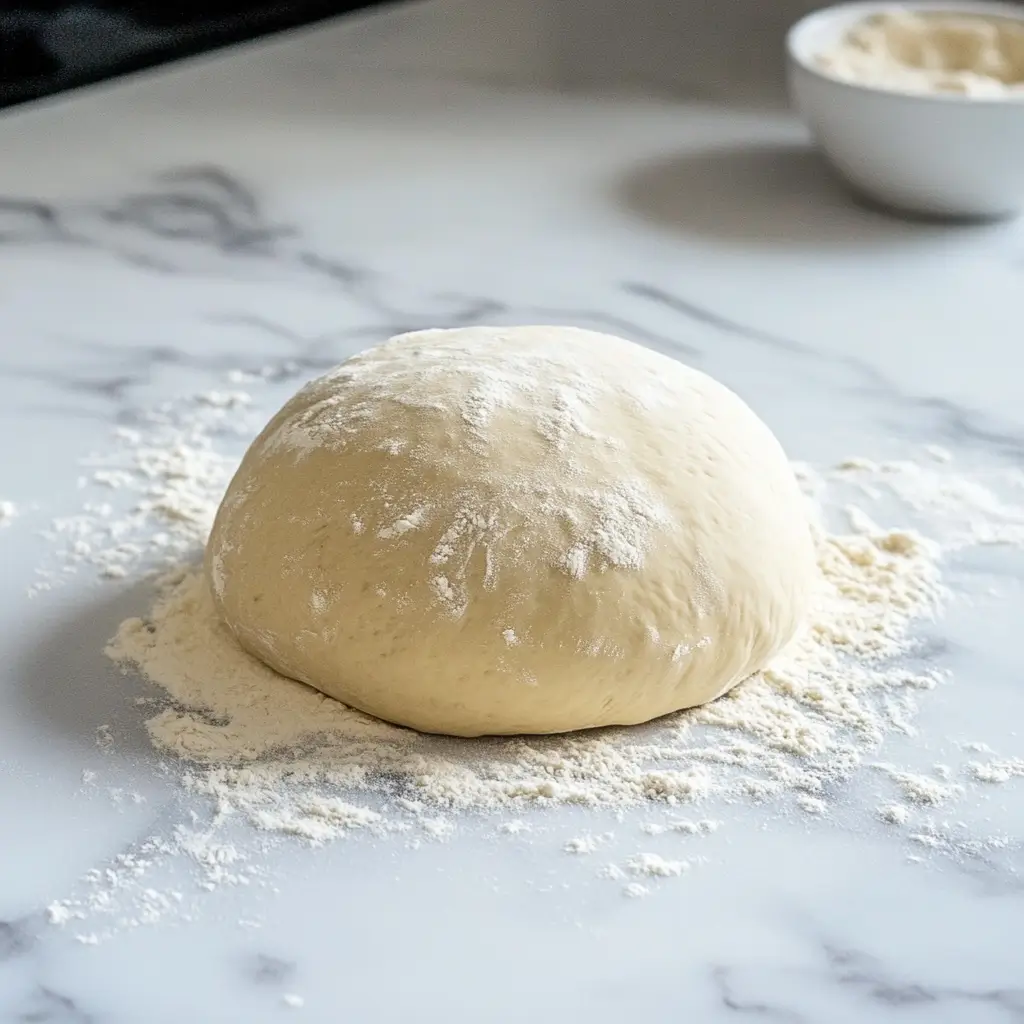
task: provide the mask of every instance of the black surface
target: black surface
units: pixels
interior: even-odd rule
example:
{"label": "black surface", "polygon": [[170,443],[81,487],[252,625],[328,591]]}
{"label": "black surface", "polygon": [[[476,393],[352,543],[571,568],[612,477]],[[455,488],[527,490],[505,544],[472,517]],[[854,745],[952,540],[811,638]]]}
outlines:
{"label": "black surface", "polygon": [[10,105],[276,31],[297,26],[373,5],[376,0],[294,0],[285,4],[236,0],[209,0],[171,4],[123,0],[104,0],[71,4],[54,0],[34,0],[13,5],[0,3],[0,106]]}

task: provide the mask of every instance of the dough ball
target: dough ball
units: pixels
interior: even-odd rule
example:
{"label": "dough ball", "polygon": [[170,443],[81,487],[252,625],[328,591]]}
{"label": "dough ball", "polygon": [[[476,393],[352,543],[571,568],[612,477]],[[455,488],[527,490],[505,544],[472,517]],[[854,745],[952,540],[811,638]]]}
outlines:
{"label": "dough ball", "polygon": [[550,733],[643,721],[712,700],[760,668],[793,637],[808,604],[816,567],[803,500],[783,451],[771,432],[737,396],[702,373],[625,340],[571,327],[435,329],[406,334],[352,358],[295,394],[255,440],[226,492],[209,540],[205,567],[219,611],[242,645],[273,668],[367,713],[423,731],[459,735]]}

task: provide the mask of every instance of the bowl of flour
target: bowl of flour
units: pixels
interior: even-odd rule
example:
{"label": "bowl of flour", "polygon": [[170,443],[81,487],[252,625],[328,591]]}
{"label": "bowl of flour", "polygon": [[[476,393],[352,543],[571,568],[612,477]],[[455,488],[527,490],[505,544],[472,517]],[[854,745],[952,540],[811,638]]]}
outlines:
{"label": "bowl of flour", "polygon": [[787,39],[790,93],[794,104],[829,161],[856,192],[890,209],[923,216],[977,219],[1004,218],[1019,214],[1024,204],[1024,9],[1012,4],[917,2],[899,4],[869,2],[844,4],[813,13],[793,26]]}

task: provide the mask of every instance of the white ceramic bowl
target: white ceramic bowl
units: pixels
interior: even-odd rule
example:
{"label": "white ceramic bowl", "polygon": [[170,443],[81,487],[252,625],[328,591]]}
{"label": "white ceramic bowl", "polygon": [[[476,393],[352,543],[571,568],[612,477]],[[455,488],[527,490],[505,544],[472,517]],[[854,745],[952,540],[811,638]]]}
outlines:
{"label": "white ceramic bowl", "polygon": [[837,79],[816,67],[816,57],[840,41],[855,24],[872,15],[896,10],[949,11],[1024,21],[1024,7],[1001,3],[939,2],[880,3],[876,2],[849,3],[821,10],[802,19],[790,30],[787,41],[791,98],[829,160],[854,189],[889,207],[925,216],[969,218],[1004,218],[1024,210],[1024,99],[981,98],[950,94],[909,94]]}

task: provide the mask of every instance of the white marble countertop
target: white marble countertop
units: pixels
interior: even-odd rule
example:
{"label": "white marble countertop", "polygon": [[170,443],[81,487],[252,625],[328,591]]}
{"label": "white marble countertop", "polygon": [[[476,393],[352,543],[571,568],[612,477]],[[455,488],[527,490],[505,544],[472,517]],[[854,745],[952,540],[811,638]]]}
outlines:
{"label": "white marble countertop", "polygon": [[[702,871],[644,901],[625,900],[559,847],[579,827],[602,828],[600,812],[552,812],[535,842],[496,842],[492,824],[469,823],[447,842],[411,849],[366,838],[314,849],[295,841],[268,853],[269,887],[228,887],[211,893],[194,919],[136,928],[90,946],[49,922],[44,908],[164,821],[183,798],[146,751],[122,681],[101,651],[121,617],[141,611],[130,581],[99,583],[80,574],[59,589],[26,597],[48,548],[39,531],[79,507],[80,460],[107,444],[112,428],[162,400],[221,386],[229,369],[277,368],[255,411],[266,415],[303,379],[367,343],[406,328],[477,320],[572,322],[625,334],[692,362],[744,394],[796,458],[825,466],[853,453],[878,460],[941,444],[962,464],[1024,462],[1020,309],[1024,286],[1024,234],[1019,224],[969,228],[902,223],[852,205],[807,148],[799,125],[780,112],[631,91],[552,91],[553,71],[532,46],[547,30],[512,19],[477,46],[471,14],[431,5],[303,33],[0,117],[0,495],[20,512],[0,533],[4,567],[0,615],[0,1022],[267,1022],[295,1012],[307,1021],[645,1021],[988,1022],[1024,1020],[1024,960],[1019,947],[1024,781],[965,797],[953,813],[973,827],[1008,838],[998,857],[927,857],[864,810],[877,804],[877,779],[855,779],[825,822],[737,804],[705,845]],[[923,702],[916,736],[887,741],[886,758],[923,767],[947,758],[957,739],[980,738],[1007,756],[1020,753],[1024,697],[1018,641],[1024,562],[998,554],[975,591],[965,585],[940,624],[939,658],[953,680]],[[106,722],[134,741],[98,750],[95,729]],[[140,793],[139,804],[110,799],[111,788]]]}

